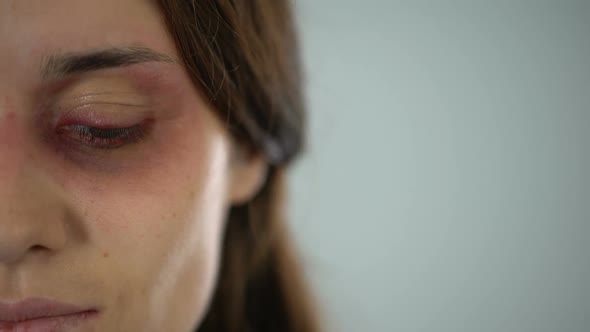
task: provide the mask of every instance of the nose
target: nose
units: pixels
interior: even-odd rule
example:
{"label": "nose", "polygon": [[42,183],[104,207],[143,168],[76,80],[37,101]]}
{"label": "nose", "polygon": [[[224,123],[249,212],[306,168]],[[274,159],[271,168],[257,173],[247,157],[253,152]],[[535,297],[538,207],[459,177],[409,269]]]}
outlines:
{"label": "nose", "polygon": [[0,265],[4,263],[11,263],[23,259],[29,254],[33,254],[41,252],[57,252],[65,246],[66,240],[66,231],[64,223],[66,216],[65,210],[55,195],[49,184],[45,183],[39,176],[30,175],[25,178],[4,182],[9,184],[12,188],[2,185],[0,196]]}
{"label": "nose", "polygon": [[66,243],[66,231],[63,223],[66,213],[59,188],[43,170],[43,165],[36,161],[32,156],[30,145],[26,143],[25,136],[18,134],[21,130],[17,128],[7,128],[4,124],[0,124],[0,128],[6,129],[4,133],[0,133],[0,265],[12,263],[22,260],[31,255],[59,251]]}

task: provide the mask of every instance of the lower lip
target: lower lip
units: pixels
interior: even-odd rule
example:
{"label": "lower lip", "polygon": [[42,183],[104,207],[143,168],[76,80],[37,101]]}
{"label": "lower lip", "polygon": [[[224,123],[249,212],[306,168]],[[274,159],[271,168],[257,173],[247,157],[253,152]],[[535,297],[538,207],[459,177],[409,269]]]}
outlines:
{"label": "lower lip", "polygon": [[57,316],[33,319],[17,322],[4,322],[0,321],[0,332],[65,332],[75,328],[78,328],[87,323],[98,315],[98,311],[87,311],[69,315]]}

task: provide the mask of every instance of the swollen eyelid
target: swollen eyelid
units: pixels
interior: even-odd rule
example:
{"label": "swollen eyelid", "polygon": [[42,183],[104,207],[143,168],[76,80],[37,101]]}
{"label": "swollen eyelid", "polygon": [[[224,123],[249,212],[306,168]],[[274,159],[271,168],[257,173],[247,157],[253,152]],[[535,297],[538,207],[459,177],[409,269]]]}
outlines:
{"label": "swollen eyelid", "polygon": [[91,148],[102,149],[114,149],[139,142],[147,135],[147,128],[146,124],[139,124],[134,126],[121,128],[99,128],[81,125],[71,125],[59,127],[56,133],[63,139],[75,143],[82,144]]}

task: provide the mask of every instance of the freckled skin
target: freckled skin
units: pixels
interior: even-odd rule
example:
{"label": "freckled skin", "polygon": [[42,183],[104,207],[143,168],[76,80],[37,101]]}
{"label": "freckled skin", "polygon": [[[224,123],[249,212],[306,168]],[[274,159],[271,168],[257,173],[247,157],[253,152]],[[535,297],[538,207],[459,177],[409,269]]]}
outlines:
{"label": "freckled skin", "polygon": [[[100,73],[91,73],[84,77],[85,88],[99,93],[118,85],[101,83],[102,74],[125,83],[119,92],[145,103],[155,123],[153,131],[140,143],[109,151],[97,151],[76,143],[76,149],[66,148],[53,138],[54,131],[47,119],[37,115],[38,91],[43,89],[38,70],[44,57],[58,52],[78,52],[108,47],[141,45],[178,58],[175,47],[153,2],[145,0],[54,0],[50,2],[34,0],[3,0],[0,6],[0,104],[0,301],[44,297],[100,310],[100,316],[83,327],[79,331],[189,331],[196,326],[206,310],[215,283],[220,254],[219,249],[227,209],[234,202],[254,193],[257,187],[253,179],[260,177],[262,167],[232,165],[232,142],[226,130],[191,82],[182,66],[174,64],[140,66]],[[65,99],[75,87],[64,86],[63,94],[50,95],[51,101],[59,105],[69,105]],[[109,112],[109,120],[122,121],[116,113]],[[99,104],[95,111],[100,116],[103,109]],[[59,119],[61,109],[53,110]],[[121,110],[134,113],[130,107]]]}

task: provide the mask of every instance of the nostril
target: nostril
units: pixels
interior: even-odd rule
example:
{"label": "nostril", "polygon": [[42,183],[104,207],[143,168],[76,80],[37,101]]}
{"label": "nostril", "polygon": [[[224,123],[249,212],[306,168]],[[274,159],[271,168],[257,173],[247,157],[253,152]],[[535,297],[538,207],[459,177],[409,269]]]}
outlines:
{"label": "nostril", "polygon": [[40,245],[35,245],[30,248],[30,251],[34,252],[38,252],[45,251],[48,249],[44,246]]}

